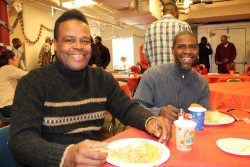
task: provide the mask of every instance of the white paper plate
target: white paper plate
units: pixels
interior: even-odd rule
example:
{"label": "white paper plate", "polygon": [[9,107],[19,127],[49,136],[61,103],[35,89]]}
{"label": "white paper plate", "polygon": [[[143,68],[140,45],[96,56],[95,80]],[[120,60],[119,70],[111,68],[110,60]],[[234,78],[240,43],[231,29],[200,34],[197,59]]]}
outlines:
{"label": "white paper plate", "polygon": [[220,75],[222,74],[216,73],[209,73],[206,75]]}
{"label": "white paper plate", "polygon": [[128,139],[123,139],[114,141],[110,143],[109,143],[108,147],[109,149],[115,151],[113,150],[122,149],[120,148],[128,149],[132,146],[134,148],[143,143],[143,144],[145,143],[149,144],[154,147],[158,148],[158,151],[159,159],[156,160],[152,162],[144,163],[135,163],[123,162],[118,160],[114,160],[114,158],[112,158],[112,151],[109,154],[107,158],[107,162],[113,165],[121,167],[150,167],[159,165],[167,161],[170,156],[170,152],[168,148],[164,145],[158,142],[152,140],[139,138],[126,138]]}
{"label": "white paper plate", "polygon": [[206,120],[204,121],[204,125],[222,125],[229,124],[235,121],[236,120],[232,117],[226,114],[220,113],[221,114],[224,116],[223,119],[222,119],[218,122],[206,122]]}
{"label": "white paper plate", "polygon": [[217,146],[222,150],[229,153],[237,155],[250,155],[250,140],[237,138],[223,138],[225,139],[220,139],[216,141]]}

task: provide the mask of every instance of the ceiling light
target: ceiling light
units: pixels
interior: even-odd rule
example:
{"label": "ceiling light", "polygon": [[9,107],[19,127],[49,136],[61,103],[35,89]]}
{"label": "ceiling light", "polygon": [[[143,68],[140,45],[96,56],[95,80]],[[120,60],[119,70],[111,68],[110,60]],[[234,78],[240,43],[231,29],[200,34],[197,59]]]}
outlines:
{"label": "ceiling light", "polygon": [[190,4],[190,0],[184,0],[183,8],[185,8],[183,9],[189,8]]}
{"label": "ceiling light", "polygon": [[62,3],[62,5],[63,7],[71,9],[72,8],[78,8],[84,6],[94,5],[97,4],[97,3],[91,0],[83,0],[85,1],[81,0],[77,0],[73,1],[67,2]]}

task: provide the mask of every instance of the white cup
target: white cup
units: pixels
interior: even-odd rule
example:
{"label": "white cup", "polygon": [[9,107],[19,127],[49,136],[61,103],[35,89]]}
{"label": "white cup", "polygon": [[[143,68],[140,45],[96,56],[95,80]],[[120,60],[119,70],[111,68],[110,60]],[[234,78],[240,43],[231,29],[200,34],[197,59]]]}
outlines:
{"label": "white cup", "polygon": [[190,151],[192,149],[192,145],[194,140],[195,130],[197,123],[191,120],[178,120],[174,121],[176,136],[176,148],[181,151]]}

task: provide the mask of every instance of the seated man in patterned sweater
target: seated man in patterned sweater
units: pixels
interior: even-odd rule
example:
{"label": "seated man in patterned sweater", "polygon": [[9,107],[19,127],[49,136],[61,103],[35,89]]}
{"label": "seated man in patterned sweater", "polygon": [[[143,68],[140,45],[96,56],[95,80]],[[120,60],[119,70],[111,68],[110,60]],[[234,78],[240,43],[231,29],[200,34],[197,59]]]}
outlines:
{"label": "seated man in patterned sweater", "polygon": [[17,166],[39,166],[43,167],[50,166],[102,166],[105,162],[108,154],[96,150],[107,146],[106,142],[98,141],[98,131],[102,128],[106,109],[123,123],[145,131],[159,138],[159,142],[166,144],[171,139],[171,125],[168,119],[161,117],[155,117],[152,113],[131,100],[124,92],[110,73],[106,72],[100,68],[93,68],[87,65],[91,56],[90,35],[90,30],[85,16],[79,10],[69,10],[60,16],[55,23],[54,32],[54,42],[57,60],[53,63],[42,68],[36,69],[20,80],[16,90],[12,112],[12,118],[9,143],[10,149],[17,163]]}

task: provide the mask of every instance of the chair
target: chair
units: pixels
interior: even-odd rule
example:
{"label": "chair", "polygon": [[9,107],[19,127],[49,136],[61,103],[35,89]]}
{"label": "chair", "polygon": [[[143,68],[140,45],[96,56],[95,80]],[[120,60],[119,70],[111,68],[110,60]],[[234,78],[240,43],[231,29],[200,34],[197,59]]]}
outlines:
{"label": "chair", "polygon": [[[109,131],[110,133],[112,129],[112,134],[115,135],[117,131],[118,127],[119,129],[120,124],[120,122],[117,128],[116,122],[116,118],[115,117],[111,115],[112,119],[111,117],[111,122],[109,127]],[[128,83],[128,80],[126,79],[120,78],[116,80],[119,82],[123,82]],[[111,113],[107,112],[105,113],[109,114]]]}
{"label": "chair", "polygon": [[15,162],[12,156],[8,147],[8,142],[10,126],[6,126],[2,128],[0,128],[0,166],[3,167],[15,167]]}
{"label": "chair", "polygon": [[227,79],[227,82],[241,82],[241,80],[236,78],[232,78],[234,79]]}
{"label": "chair", "polygon": [[5,122],[10,122],[11,120],[11,118],[7,118],[4,116],[3,115],[1,111],[0,112],[0,120],[1,120]]}

